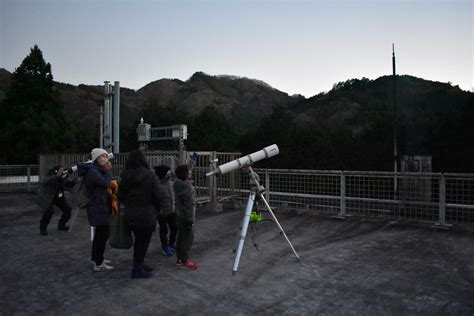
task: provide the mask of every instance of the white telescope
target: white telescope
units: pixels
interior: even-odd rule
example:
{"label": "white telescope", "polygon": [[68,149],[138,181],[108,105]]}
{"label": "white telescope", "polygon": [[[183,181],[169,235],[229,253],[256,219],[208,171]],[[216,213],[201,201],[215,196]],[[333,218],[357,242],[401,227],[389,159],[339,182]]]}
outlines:
{"label": "white telescope", "polygon": [[[70,170],[73,172],[77,172],[79,168],[80,163],[75,165],[71,166]],[[110,160],[114,158],[114,154],[112,153],[108,153],[108,159]],[[89,160],[82,163],[80,164],[91,164],[93,161],[89,159]]]}
{"label": "white telescope", "polygon": [[216,167],[213,171],[206,173],[206,177],[214,175],[220,175],[228,173],[235,170],[238,170],[247,166],[251,165],[255,162],[268,158],[275,156],[279,154],[279,149],[277,145],[273,143],[273,145],[266,147],[263,149],[254,153],[248,155]]}

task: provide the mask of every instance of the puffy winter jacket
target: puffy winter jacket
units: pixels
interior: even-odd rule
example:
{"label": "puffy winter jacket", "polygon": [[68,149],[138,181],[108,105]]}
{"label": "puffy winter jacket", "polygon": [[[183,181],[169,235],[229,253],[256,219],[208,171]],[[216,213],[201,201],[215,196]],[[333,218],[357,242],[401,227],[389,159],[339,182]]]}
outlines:
{"label": "puffy winter jacket", "polygon": [[172,181],[168,179],[161,179],[163,180],[158,180],[159,190],[159,199],[161,211],[164,214],[168,214],[175,213],[175,198],[173,186],[173,181]]}
{"label": "puffy winter jacket", "polygon": [[176,215],[194,224],[195,218],[196,205],[195,202],[195,191],[191,181],[183,181],[179,179],[174,182],[173,188],[174,186],[175,199],[176,211]]}
{"label": "puffy winter jacket", "polygon": [[109,223],[111,212],[111,202],[107,192],[107,188],[111,181],[112,175],[110,171],[104,169],[95,163],[89,165],[88,168],[84,170],[85,174],[84,182],[86,189],[86,194],[89,200],[86,207],[89,223],[92,226],[109,225]]}
{"label": "puffy winter jacket", "polygon": [[153,172],[143,167],[123,171],[121,175],[121,181],[119,185],[118,196],[119,201],[125,205],[124,211],[125,215],[125,218],[129,225],[136,226],[154,226],[156,223],[156,218],[160,208],[159,201],[158,180]]}

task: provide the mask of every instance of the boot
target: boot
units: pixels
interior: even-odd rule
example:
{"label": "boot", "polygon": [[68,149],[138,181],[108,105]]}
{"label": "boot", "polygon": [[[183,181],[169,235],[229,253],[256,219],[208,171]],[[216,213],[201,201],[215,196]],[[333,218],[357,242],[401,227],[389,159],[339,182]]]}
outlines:
{"label": "boot", "polygon": [[142,264],[135,262],[134,261],[131,276],[131,278],[148,278],[152,276],[153,275],[152,272],[145,271],[143,268],[143,264]]}
{"label": "boot", "polygon": [[152,272],[153,270],[154,269],[144,263],[142,265],[143,270],[145,270],[147,272]]}

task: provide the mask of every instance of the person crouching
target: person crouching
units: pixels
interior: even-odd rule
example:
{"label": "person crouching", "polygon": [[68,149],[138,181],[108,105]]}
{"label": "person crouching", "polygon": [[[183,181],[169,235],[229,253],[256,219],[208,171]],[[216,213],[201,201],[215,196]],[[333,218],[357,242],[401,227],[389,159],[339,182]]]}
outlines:
{"label": "person crouching", "polygon": [[50,169],[42,182],[40,192],[39,205],[44,211],[40,223],[40,234],[43,236],[48,236],[47,227],[54,213],[54,205],[61,209],[62,215],[58,223],[57,229],[60,231],[68,231],[69,227],[65,225],[71,217],[71,209],[66,200],[64,194],[65,188],[74,186],[76,182],[68,178],[68,174],[64,167],[60,165],[57,165]]}

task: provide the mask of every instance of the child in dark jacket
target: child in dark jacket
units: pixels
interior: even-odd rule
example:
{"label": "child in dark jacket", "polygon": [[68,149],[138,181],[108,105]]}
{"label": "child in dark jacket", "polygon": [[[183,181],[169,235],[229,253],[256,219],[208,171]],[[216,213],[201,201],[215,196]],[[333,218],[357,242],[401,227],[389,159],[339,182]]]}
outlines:
{"label": "child in dark jacket", "polygon": [[159,224],[159,232],[162,249],[162,254],[166,256],[172,256],[172,255],[176,248],[177,224],[175,208],[175,200],[172,177],[170,168],[165,165],[161,165],[154,168],[155,172],[158,177],[159,200],[160,204],[161,212],[156,216]]}
{"label": "child in dark jacket", "polygon": [[[174,182],[172,179],[172,173],[169,166],[163,165],[159,165],[154,168],[155,172],[159,179],[159,199],[161,211],[157,216],[157,218],[159,225],[159,231],[162,248],[162,254],[166,256],[171,256],[176,250],[177,223],[175,203]],[[192,170],[197,161],[198,155],[197,153],[193,153],[187,163],[189,170]]]}
{"label": "child in dark jacket", "polygon": [[175,169],[175,174],[178,179],[174,183],[173,187],[174,189],[178,229],[177,238],[177,263],[180,268],[195,270],[199,267],[189,259],[189,252],[192,246],[194,238],[193,226],[195,221],[195,213],[196,209],[195,198],[195,191],[191,181],[192,179],[192,175],[191,171],[187,165],[180,165]]}
{"label": "child in dark jacket", "polygon": [[65,168],[61,165],[57,165],[50,169],[44,179],[41,186],[40,192],[39,205],[44,211],[40,223],[40,234],[44,236],[48,236],[47,227],[54,213],[54,205],[61,209],[62,215],[58,223],[58,230],[63,231],[68,231],[69,227],[65,225],[71,217],[71,208],[65,199],[64,192],[67,187],[73,187],[76,182],[68,178],[68,174]]}

